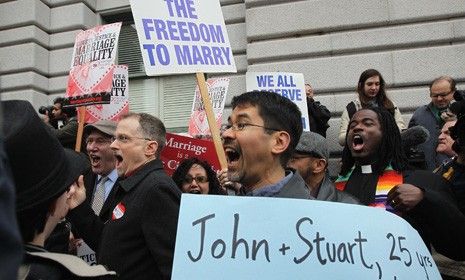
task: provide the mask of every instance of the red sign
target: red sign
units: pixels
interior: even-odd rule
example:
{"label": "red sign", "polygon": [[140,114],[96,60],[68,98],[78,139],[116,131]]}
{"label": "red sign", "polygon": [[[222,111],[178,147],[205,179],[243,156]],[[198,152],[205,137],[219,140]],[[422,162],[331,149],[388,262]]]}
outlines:
{"label": "red sign", "polygon": [[111,91],[111,95],[110,104],[102,104],[86,106],[85,123],[93,123],[99,120],[108,120],[119,121],[122,115],[129,113],[129,91],[128,87],[129,83],[128,76],[128,65],[114,65],[113,79]]}
{"label": "red sign", "polygon": [[204,140],[183,136],[176,134],[167,133],[166,138],[167,141],[165,146],[161,153],[161,159],[164,164],[164,168],[168,175],[172,175],[181,161],[188,158],[195,157],[208,162],[214,171],[221,170],[220,165],[213,142],[208,140]]}
{"label": "red sign", "polygon": [[110,104],[112,83],[118,40],[121,26],[121,22],[98,26],[91,29],[79,32],[76,36],[70,72],[69,73],[66,94],[67,99],[63,106],[85,106],[95,104]]}

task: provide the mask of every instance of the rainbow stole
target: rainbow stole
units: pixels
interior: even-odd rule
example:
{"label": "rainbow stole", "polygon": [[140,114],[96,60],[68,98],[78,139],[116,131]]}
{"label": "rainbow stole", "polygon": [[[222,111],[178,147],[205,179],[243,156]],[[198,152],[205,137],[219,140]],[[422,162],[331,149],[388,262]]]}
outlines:
{"label": "rainbow stole", "polygon": [[[374,207],[383,208],[389,211],[394,212],[390,204],[386,204],[388,192],[395,186],[403,183],[403,178],[402,174],[392,169],[391,165],[389,165],[378,179],[378,182],[376,187],[375,200],[373,203],[369,204],[369,206]],[[354,166],[351,171],[345,176],[339,176],[335,182],[336,189],[344,192],[345,186],[353,171]]]}

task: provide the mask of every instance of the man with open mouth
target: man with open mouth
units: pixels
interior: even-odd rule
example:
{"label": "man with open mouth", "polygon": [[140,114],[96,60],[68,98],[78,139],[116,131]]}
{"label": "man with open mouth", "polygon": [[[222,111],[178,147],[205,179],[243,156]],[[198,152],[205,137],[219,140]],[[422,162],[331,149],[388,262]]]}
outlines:
{"label": "man with open mouth", "polygon": [[363,109],[355,113],[349,124],[346,140],[347,149],[343,150],[341,173],[336,182],[336,187],[349,193],[359,199],[361,203],[370,206],[384,208],[402,216],[418,231],[427,245],[432,244],[437,251],[451,258],[465,259],[463,247],[464,217],[454,200],[450,195],[449,186],[441,177],[427,170],[409,170],[405,154],[402,149],[401,137],[392,115],[384,109],[379,107]]}
{"label": "man with open mouth", "polygon": [[232,101],[232,113],[228,119],[228,124],[222,135],[224,148],[228,164],[228,174],[230,181],[242,184],[242,194],[253,196],[300,198],[306,199],[311,198],[309,189],[299,174],[293,170],[286,169],[286,165],[296,146],[302,131],[302,123],[301,114],[298,108],[292,101],[273,92],[259,91],[254,91],[235,96]]}
{"label": "man with open mouth", "polygon": [[115,166],[116,164],[116,159],[113,151],[110,146],[113,141],[116,129],[116,124],[114,121],[106,120],[101,120],[92,124],[88,124],[84,129],[84,135],[86,135],[86,149],[91,163],[92,173],[84,177],[84,183],[89,201],[95,213],[103,219],[107,216],[107,212],[110,211],[108,197],[115,192],[113,188],[118,176]]}
{"label": "man with open mouth", "polygon": [[82,203],[85,198],[85,190],[80,186],[69,203],[71,210],[69,215],[78,225],[79,232],[83,234],[84,240],[91,237],[97,249],[97,262],[106,265],[116,271],[121,279],[170,279],[174,254],[174,250],[181,192],[170,177],[164,172],[162,162],[159,157],[166,141],[166,130],[164,124],[157,118],[145,113],[130,113],[122,117],[117,126],[114,139],[110,146],[113,150],[116,158],[116,167],[119,178],[111,209],[104,224],[95,214],[87,203]]}
{"label": "man with open mouth", "polygon": [[[94,123],[84,126],[84,132],[86,149],[91,165],[91,171],[84,175],[84,184],[86,191],[86,201],[92,208],[96,215],[98,215],[104,223],[111,211],[111,206],[113,202],[112,198],[115,194],[116,190],[114,186],[118,178],[118,175],[115,167],[116,159],[113,151],[110,146],[113,141],[116,128],[116,122],[108,120],[100,120]],[[82,239],[74,239],[73,244],[78,255],[92,265],[96,263],[95,251],[97,249],[91,239],[89,244],[85,243]],[[80,236],[74,236],[77,238]]]}

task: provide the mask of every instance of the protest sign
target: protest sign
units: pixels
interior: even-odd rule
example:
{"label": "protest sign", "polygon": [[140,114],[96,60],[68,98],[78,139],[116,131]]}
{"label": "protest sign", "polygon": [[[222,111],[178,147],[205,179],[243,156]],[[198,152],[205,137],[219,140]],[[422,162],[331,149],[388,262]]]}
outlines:
{"label": "protest sign", "polygon": [[384,210],[370,207],[312,200],[256,197],[236,197],[182,194],[172,276],[172,280],[189,279],[329,279],[335,280],[352,278],[357,279],[441,279],[437,268],[429,252],[418,233],[402,218]]}
{"label": "protest sign", "polygon": [[97,260],[95,251],[94,251],[85,243],[83,239],[77,239],[76,241],[75,239],[76,249],[76,255],[87,263],[87,264],[92,265],[97,265]]}
{"label": "protest sign", "polygon": [[[189,121],[188,134],[194,137],[203,136],[210,136],[211,134],[209,127],[203,102],[201,98],[199,87],[197,86],[195,91],[193,104],[191,116]],[[221,128],[222,120],[222,116],[224,107],[229,84],[229,78],[224,77],[222,78],[212,78],[207,80],[208,93],[211,100],[214,113],[217,125]]]}
{"label": "protest sign", "polygon": [[91,29],[83,31],[77,34],[72,58],[71,68],[68,79],[68,83],[66,92],[67,102],[64,106],[82,106],[94,104],[106,104],[110,103],[110,97],[116,52],[121,23],[114,23],[106,25],[98,26]]}
{"label": "protest sign", "polygon": [[246,87],[247,91],[260,90],[273,91],[293,101],[299,108],[302,114],[303,131],[310,131],[309,119],[308,116],[307,101],[305,91],[304,75],[300,73],[267,72],[246,72]]}
{"label": "protest sign", "polygon": [[129,112],[129,90],[128,65],[115,65],[113,75],[110,104],[102,104],[96,105],[86,106],[85,123],[93,123],[99,120],[108,120],[119,121],[121,116]]}
{"label": "protest sign", "polygon": [[162,151],[160,157],[164,164],[165,171],[171,176],[178,166],[181,161],[188,158],[195,157],[207,161],[211,165],[213,170],[216,171],[220,169],[220,166],[217,154],[216,155],[214,145],[212,141],[197,139],[179,135],[170,133],[166,133],[166,145]]}
{"label": "protest sign", "polygon": [[178,73],[221,72],[237,72],[226,28],[224,23],[223,14],[218,0],[204,0],[200,1],[186,0],[147,1],[143,0],[130,0],[131,8],[134,18],[145,68],[146,74],[150,76]]}

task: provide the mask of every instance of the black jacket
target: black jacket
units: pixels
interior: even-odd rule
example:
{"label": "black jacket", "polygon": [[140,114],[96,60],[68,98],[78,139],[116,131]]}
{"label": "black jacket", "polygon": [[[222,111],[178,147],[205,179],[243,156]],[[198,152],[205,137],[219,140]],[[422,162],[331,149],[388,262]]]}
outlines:
{"label": "black jacket", "polygon": [[404,182],[420,187],[424,190],[424,196],[423,200],[404,216],[419,232],[426,244],[431,243],[436,251],[454,260],[465,260],[465,215],[459,209],[450,190],[448,183],[439,176],[427,171],[414,171],[413,173],[404,175]]}
{"label": "black jacket", "polygon": [[119,181],[113,204],[110,209],[113,209],[104,223],[94,214],[89,204],[85,202],[69,212],[69,218],[87,242],[97,245],[98,264],[103,264],[116,271],[121,279],[170,279],[172,267],[181,192],[171,179],[163,170],[162,162],[157,159],[148,163],[130,177]]}
{"label": "black jacket", "polygon": [[329,127],[328,122],[331,116],[330,111],[323,105],[321,103],[310,98],[307,98],[307,106],[309,118],[310,130],[323,136],[326,137],[326,132]]}

